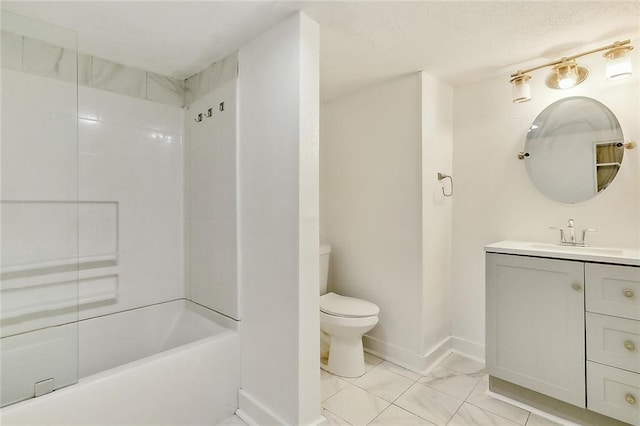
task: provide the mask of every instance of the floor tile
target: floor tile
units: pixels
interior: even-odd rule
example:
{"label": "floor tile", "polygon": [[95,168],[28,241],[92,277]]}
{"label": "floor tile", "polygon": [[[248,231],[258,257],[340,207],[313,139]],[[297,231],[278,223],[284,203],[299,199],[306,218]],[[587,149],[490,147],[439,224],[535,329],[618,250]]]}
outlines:
{"label": "floor tile", "polygon": [[469,375],[484,375],[484,369],[485,365],[481,362],[469,359],[455,353],[451,353],[438,367],[443,367],[457,372],[462,374]]}
{"label": "floor tile", "polygon": [[438,425],[445,425],[462,403],[462,400],[457,399],[441,392],[419,383],[415,383],[412,387],[399,397],[395,402],[396,405],[432,422]]}
{"label": "floor tile", "polygon": [[560,424],[543,417],[539,416],[535,414],[531,413],[527,421],[526,425],[529,426],[556,426],[556,425],[560,426]]}
{"label": "floor tile", "polygon": [[399,366],[388,361],[384,361],[378,366],[400,375],[412,380],[415,381],[422,377],[420,374],[414,372]]}
{"label": "floor tile", "polygon": [[480,381],[466,400],[466,402],[471,404],[477,407],[513,421],[521,425],[525,424],[528,418],[530,412],[494,398],[490,397],[486,394],[488,387],[488,377],[486,374]]}
{"label": "floor tile", "polygon": [[381,367],[377,366],[368,372],[353,383],[357,386],[392,403],[397,398],[412,385],[414,381]]}
{"label": "floor tile", "polygon": [[351,424],[346,421],[335,414],[325,409],[323,409],[321,415],[327,419],[327,421],[322,425],[325,426],[350,426]]}
{"label": "floor tile", "polygon": [[419,382],[426,385],[462,400],[466,399],[476,386],[480,380],[480,378],[468,376],[445,368],[437,368],[426,376],[420,379]]}
{"label": "floor tile", "polygon": [[350,383],[336,376],[323,370],[321,370],[321,402],[327,399],[339,391],[346,388]]}
{"label": "floor tile", "polygon": [[395,405],[391,405],[370,423],[370,425],[387,426],[421,425],[428,426],[433,426],[434,424],[411,413]]}
{"label": "floor tile", "polygon": [[447,426],[517,426],[517,423],[511,421],[494,414],[488,412],[469,404],[464,403],[458,410]]}
{"label": "floor tile", "polygon": [[246,423],[240,419],[240,418],[235,415],[233,415],[229,417],[216,424],[218,426],[246,426]]}
{"label": "floor tile", "polygon": [[390,403],[354,385],[350,385],[337,393],[322,403],[322,407],[335,414],[341,418],[354,425],[366,425],[385,409],[390,405]]}

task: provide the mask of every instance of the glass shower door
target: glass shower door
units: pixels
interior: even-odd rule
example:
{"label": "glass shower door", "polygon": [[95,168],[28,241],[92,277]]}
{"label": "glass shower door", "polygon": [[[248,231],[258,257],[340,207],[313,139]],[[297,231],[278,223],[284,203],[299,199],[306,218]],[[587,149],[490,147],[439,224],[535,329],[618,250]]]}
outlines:
{"label": "glass shower door", "polygon": [[2,111],[0,189],[0,380],[2,406],[41,395],[77,382],[78,376],[78,203],[77,60],[76,33],[2,10]]}

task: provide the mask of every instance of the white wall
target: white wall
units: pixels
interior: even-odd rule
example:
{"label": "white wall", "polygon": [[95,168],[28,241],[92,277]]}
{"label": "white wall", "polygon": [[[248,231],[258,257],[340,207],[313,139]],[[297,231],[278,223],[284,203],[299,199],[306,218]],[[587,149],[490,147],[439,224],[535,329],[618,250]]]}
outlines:
{"label": "white wall", "polygon": [[558,239],[557,231],[548,230],[548,226],[566,226],[568,218],[574,218],[578,229],[594,227],[601,231],[590,235],[592,246],[640,247],[640,188],[638,184],[640,149],[626,150],[620,172],[609,188],[592,199],[578,204],[565,204],[549,200],[537,191],[529,179],[523,162],[517,159],[517,153],[523,150],[527,129],[539,113],[552,102],[567,96],[588,96],[600,101],[610,108],[620,121],[626,140],[639,139],[640,93],[637,48],[633,54],[635,58],[635,73],[632,78],[612,83],[604,81],[604,59],[598,54],[579,60],[590,69],[590,77],[578,87],[564,91],[548,89],[543,83],[547,73],[543,70],[534,72],[532,82],[533,100],[523,104],[512,104],[508,75],[457,88],[454,97],[454,169],[456,185],[453,219],[453,335],[470,342],[468,352],[480,357],[484,356],[484,260],[483,245],[504,239],[524,240],[553,243]]}
{"label": "white wall", "polygon": [[[186,238],[187,292],[190,299],[233,318],[239,319],[237,268],[237,236],[236,121],[236,81],[232,80],[199,99],[184,110],[185,133],[186,177],[185,193],[186,205]],[[212,117],[206,117],[199,123],[193,119],[200,113],[204,113],[212,107]],[[224,103],[224,110],[220,111],[220,103]]]}
{"label": "white wall", "polygon": [[449,180],[438,181],[437,176],[438,172],[450,175],[456,182],[456,176],[452,172],[453,112],[453,89],[449,86],[423,72],[422,77],[422,236],[422,294],[423,312],[421,316],[422,340],[421,354],[425,355],[426,366],[436,360],[448,346],[448,342],[443,343],[451,334],[450,284],[451,280],[451,246],[453,197],[444,197],[443,188],[447,194],[452,190]]}
{"label": "white wall", "polygon": [[318,25],[302,14],[296,14],[272,28],[239,51],[238,103],[239,255],[239,273],[242,309],[241,340],[242,388],[239,394],[239,415],[252,424],[311,424],[320,421],[318,269],[319,255],[318,226],[318,125],[319,57]]}
{"label": "white wall", "polygon": [[322,146],[321,171],[321,184],[325,217],[323,232],[332,248],[329,275],[329,290],[342,295],[361,298],[374,303],[380,307],[379,324],[367,334],[371,337],[417,354],[421,349],[421,337],[418,331],[421,312],[422,259],[421,210],[421,76],[417,73],[395,79],[338,99],[323,105],[321,141]]}
{"label": "white wall", "polygon": [[438,171],[451,174],[451,89],[426,74],[416,73],[373,86],[323,105],[321,143],[321,174],[322,238],[332,246],[328,290],[371,301],[380,307],[379,324],[365,336],[365,346],[377,353],[418,370],[426,368],[433,359],[430,353],[441,354],[440,348],[448,343],[449,330],[448,299],[451,200],[444,197],[436,177]]}

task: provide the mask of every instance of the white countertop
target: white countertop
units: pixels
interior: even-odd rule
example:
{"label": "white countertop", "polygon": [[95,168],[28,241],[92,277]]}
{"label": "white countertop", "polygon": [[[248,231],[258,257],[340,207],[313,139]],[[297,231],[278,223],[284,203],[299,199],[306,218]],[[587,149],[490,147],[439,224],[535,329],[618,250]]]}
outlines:
{"label": "white countertop", "polygon": [[586,247],[564,246],[555,244],[505,240],[491,244],[485,245],[485,252],[492,253],[511,254],[563,259],[618,264],[640,266],[640,249],[597,247]]}

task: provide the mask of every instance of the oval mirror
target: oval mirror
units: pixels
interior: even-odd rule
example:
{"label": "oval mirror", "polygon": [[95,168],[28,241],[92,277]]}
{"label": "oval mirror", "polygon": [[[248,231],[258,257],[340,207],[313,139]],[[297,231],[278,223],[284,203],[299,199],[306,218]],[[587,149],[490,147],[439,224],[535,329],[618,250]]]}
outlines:
{"label": "oval mirror", "polygon": [[617,118],[605,105],[593,99],[585,97],[568,97],[560,100],[550,105],[539,114],[530,127],[525,141],[525,164],[528,175],[538,190],[551,199],[566,203],[576,203],[590,199],[605,189],[614,179],[619,169],[624,153],[623,134]]}

